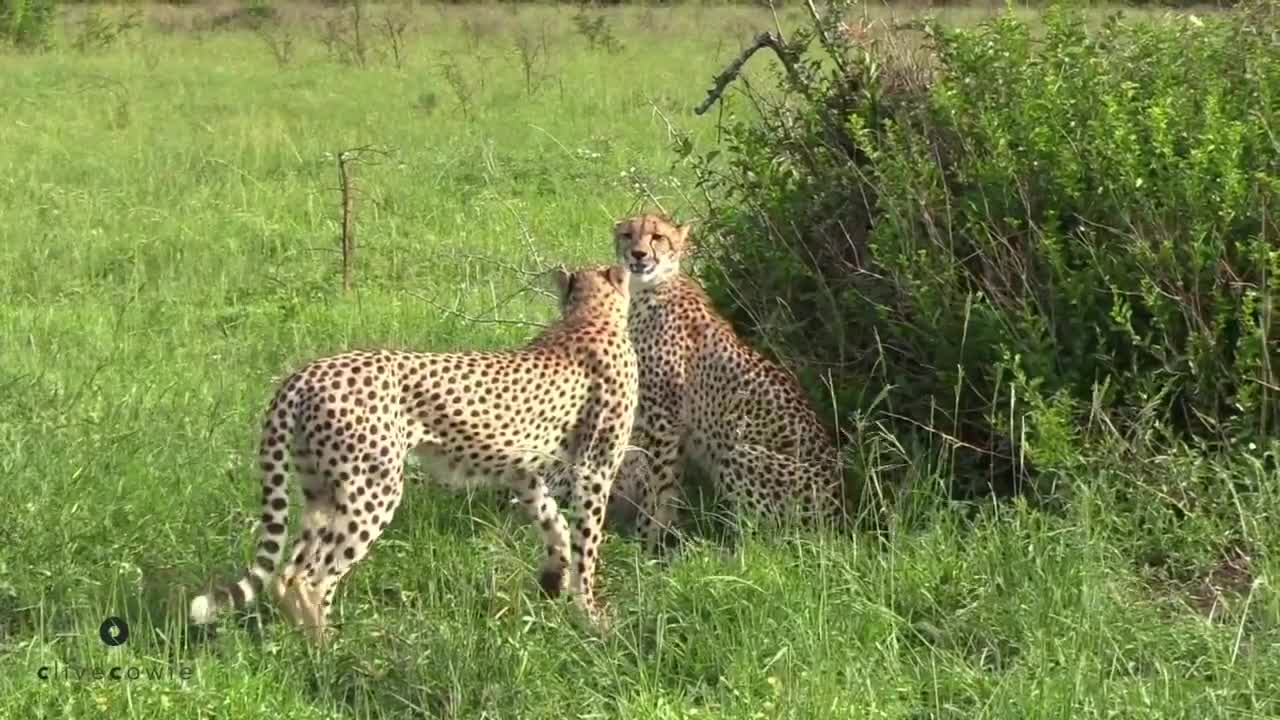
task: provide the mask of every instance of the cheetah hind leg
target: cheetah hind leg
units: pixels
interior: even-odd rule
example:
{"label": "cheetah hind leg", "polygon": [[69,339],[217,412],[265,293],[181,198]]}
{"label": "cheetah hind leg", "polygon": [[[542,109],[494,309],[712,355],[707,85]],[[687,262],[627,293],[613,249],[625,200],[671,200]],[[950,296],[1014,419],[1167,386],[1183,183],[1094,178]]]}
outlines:
{"label": "cheetah hind leg", "polygon": [[333,482],[317,470],[313,456],[305,448],[295,448],[295,466],[300,477],[303,490],[304,501],[301,538],[291,553],[290,560],[272,582],[271,591],[276,604],[296,626],[307,627],[315,623],[320,609],[314,597],[314,588],[307,587],[305,579],[299,568],[309,557],[320,536],[329,526],[336,509]]}
{"label": "cheetah hind leg", "polygon": [[[313,639],[324,640],[314,631],[323,624],[319,591],[311,582],[307,574],[293,569],[292,572],[280,574],[274,581],[271,590],[276,603],[295,625],[308,631]],[[305,557],[313,551],[315,543],[311,541],[299,542],[298,557]]]}
{"label": "cheetah hind leg", "polygon": [[320,645],[325,644],[329,637],[322,610],[322,600],[319,590],[303,575],[296,575],[287,579],[279,578],[273,586],[272,590],[277,602],[290,617],[296,625],[304,629],[312,641]]}
{"label": "cheetah hind leg", "polygon": [[566,589],[567,579],[565,571],[569,562],[569,530],[552,490],[538,474],[524,470],[515,470],[510,475],[512,490],[530,518],[537,524],[544,542],[544,555],[538,583],[547,597],[556,598]]}
{"label": "cheetah hind leg", "polygon": [[608,494],[604,526],[607,531],[620,532],[625,529],[637,534],[640,511],[643,506],[645,489],[650,477],[651,467],[647,454],[639,450],[633,450],[626,453]]}
{"label": "cheetah hind leg", "polygon": [[809,528],[828,525],[837,518],[842,508],[839,499],[839,476],[833,466],[816,464],[780,454],[766,447],[744,444],[732,448],[716,460],[713,481],[737,509],[755,514],[774,525],[793,524]]}
{"label": "cheetah hind leg", "polygon": [[[392,453],[392,459],[381,465],[368,465],[364,473],[352,474],[351,479],[336,488],[336,504],[327,527],[321,532],[313,535],[308,559],[304,568],[305,577],[298,583],[295,598],[302,610],[307,630],[313,640],[322,645],[330,638],[331,630],[328,624],[337,587],[344,578],[368,553],[372,545],[390,522],[403,496],[403,453]],[[373,479],[372,484],[366,483],[366,479]]]}

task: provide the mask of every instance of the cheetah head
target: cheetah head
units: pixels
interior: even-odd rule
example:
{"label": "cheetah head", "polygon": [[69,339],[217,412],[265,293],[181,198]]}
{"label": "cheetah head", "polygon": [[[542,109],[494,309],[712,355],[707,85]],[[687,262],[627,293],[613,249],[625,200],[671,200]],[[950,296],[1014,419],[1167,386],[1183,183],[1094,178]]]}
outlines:
{"label": "cheetah head", "polygon": [[615,264],[586,267],[571,271],[563,268],[558,268],[553,272],[562,315],[568,315],[580,308],[620,309],[625,312],[630,293],[629,274],[625,266]]}
{"label": "cheetah head", "polygon": [[614,230],[615,251],[618,258],[631,272],[631,282],[638,287],[655,286],[674,276],[680,270],[680,262],[690,247],[689,240],[690,224],[679,225],[670,219],[660,215],[649,213],[623,219],[616,224]]}

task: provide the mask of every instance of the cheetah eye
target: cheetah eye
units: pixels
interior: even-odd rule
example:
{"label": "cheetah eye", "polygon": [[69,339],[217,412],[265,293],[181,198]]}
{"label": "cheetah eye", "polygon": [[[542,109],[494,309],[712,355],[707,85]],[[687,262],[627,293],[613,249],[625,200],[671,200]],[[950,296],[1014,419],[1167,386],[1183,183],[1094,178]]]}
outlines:
{"label": "cheetah eye", "polygon": [[664,235],[660,234],[655,234],[651,237],[653,242],[665,242],[668,238]]}

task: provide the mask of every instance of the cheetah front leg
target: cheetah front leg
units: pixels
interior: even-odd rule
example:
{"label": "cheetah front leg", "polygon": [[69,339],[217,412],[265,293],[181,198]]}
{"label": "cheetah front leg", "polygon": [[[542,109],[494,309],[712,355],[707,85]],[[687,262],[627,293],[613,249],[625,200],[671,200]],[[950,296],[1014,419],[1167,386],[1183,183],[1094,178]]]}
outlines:
{"label": "cheetah front leg", "polygon": [[599,554],[604,538],[603,525],[613,479],[622,460],[620,456],[612,465],[612,472],[589,468],[577,467],[573,469],[574,484],[575,512],[574,530],[571,550],[574,560],[571,564],[569,586],[577,606],[597,628],[607,627],[607,618],[594,593],[594,580]]}
{"label": "cheetah front leg", "polygon": [[665,554],[668,540],[672,537],[676,513],[675,502],[680,490],[679,484],[683,475],[685,459],[678,436],[646,432],[638,443],[640,450],[648,455],[647,463],[629,462],[626,472],[634,472],[637,467],[641,469],[647,464],[649,472],[648,479],[634,483],[639,490],[641,511],[637,520],[637,529],[645,541],[645,546],[650,553],[660,556]]}
{"label": "cheetah front leg", "polygon": [[551,598],[558,597],[565,587],[566,579],[565,570],[569,562],[569,533],[567,524],[556,501],[543,478],[532,472],[520,470],[512,473],[511,479],[512,487],[520,503],[531,518],[538,526],[543,536],[545,552],[539,579],[540,588]]}

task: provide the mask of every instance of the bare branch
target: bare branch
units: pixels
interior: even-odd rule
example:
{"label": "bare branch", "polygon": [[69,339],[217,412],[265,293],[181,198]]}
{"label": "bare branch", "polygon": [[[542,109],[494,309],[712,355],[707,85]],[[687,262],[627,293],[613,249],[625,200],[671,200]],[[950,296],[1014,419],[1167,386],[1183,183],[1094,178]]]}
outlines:
{"label": "bare branch", "polygon": [[527,249],[536,267],[543,269],[549,269],[551,266],[545,263],[537,249],[536,243],[527,225],[521,216],[511,204],[504,200],[503,203],[504,207],[512,214],[513,218],[521,228],[522,237],[525,243]]}
{"label": "bare branch", "polygon": [[339,153],[340,160],[344,155],[348,161],[357,161],[370,166],[378,163],[372,162],[364,157],[367,155],[384,158],[388,157],[392,154],[392,150],[386,147],[375,145],[365,145],[346,149]]}
{"label": "bare branch", "polygon": [[452,259],[459,259],[478,262],[492,266],[530,279],[541,278],[553,267],[549,265],[543,269],[529,270],[501,260],[482,255],[467,253],[452,253],[448,256]]}
{"label": "bare branch", "polygon": [[778,15],[776,7],[773,0],[769,0],[769,6],[774,22],[776,32],[776,36],[780,41],[784,42],[786,41],[786,37],[783,31],[780,19]]}
{"label": "bare branch", "polygon": [[808,9],[815,28],[818,32],[823,42],[824,47],[830,48],[832,44],[831,40],[823,21],[813,1],[814,0],[806,0]]}
{"label": "bare branch", "polygon": [[703,102],[694,109],[695,115],[703,115],[715,102],[719,100],[729,85],[740,73],[747,60],[762,48],[769,47],[781,58],[782,41],[772,33],[762,32],[756,36],[755,40],[740,53],[713,81],[713,85]]}
{"label": "bare branch", "polygon": [[347,164],[354,159],[346,151],[338,152],[338,181],[342,190],[342,291],[351,293],[351,274],[355,272],[356,258],[356,193],[352,191],[351,170],[347,169]]}
{"label": "bare branch", "polygon": [[387,157],[390,153],[387,149],[367,145],[340,151],[336,154],[340,184],[342,217],[340,243],[342,255],[342,283],[344,292],[350,292],[352,285],[352,277],[354,270],[355,236],[355,205],[356,193],[350,166],[358,162],[370,163],[364,159],[366,155]]}
{"label": "bare branch", "polygon": [[341,200],[342,218],[340,239],[342,254],[342,284],[344,292],[351,291],[354,260],[354,195],[352,191],[352,179],[348,169],[349,156],[346,151],[338,153],[338,167],[341,192]]}
{"label": "bare branch", "polygon": [[542,329],[546,328],[548,324],[528,321],[499,318],[485,318],[472,316],[452,308],[448,308],[421,294],[413,291],[404,291],[409,294],[443,313],[459,318],[469,323],[531,327]]}

